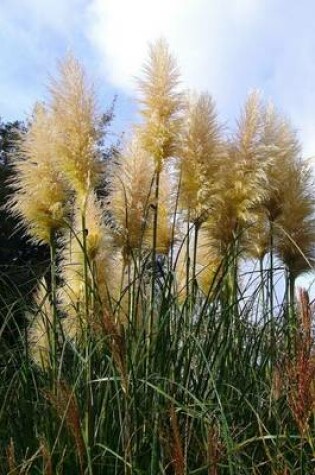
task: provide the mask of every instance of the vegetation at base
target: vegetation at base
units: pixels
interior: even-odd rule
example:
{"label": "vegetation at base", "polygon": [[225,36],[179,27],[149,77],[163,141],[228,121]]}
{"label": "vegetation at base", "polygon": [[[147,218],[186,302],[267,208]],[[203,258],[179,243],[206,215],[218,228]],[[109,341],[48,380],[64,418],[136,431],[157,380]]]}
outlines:
{"label": "vegetation at base", "polygon": [[[46,272],[34,271],[32,299],[27,299],[18,286],[10,288],[14,299],[1,308],[0,347],[0,474],[172,475],[306,474],[314,472],[315,349],[313,307],[305,290],[296,290],[296,277],[312,269],[315,236],[313,176],[307,161],[302,160],[300,143],[289,122],[255,92],[250,94],[232,135],[227,133],[218,121],[213,99],[207,94],[182,92],[178,68],[164,40],[150,46],[150,55],[139,80],[141,120],[120,151],[110,150],[104,161],[104,117],[99,112],[95,92],[81,65],[71,54],[60,64],[58,76],[50,83],[48,102],[36,104],[27,128],[22,127],[10,158],[10,174],[2,212],[21,227],[34,247],[43,246],[48,252]],[[4,335],[14,327],[14,338],[9,341]],[[22,315],[27,325],[21,325],[17,315]],[[283,296],[277,281],[283,281]]]}

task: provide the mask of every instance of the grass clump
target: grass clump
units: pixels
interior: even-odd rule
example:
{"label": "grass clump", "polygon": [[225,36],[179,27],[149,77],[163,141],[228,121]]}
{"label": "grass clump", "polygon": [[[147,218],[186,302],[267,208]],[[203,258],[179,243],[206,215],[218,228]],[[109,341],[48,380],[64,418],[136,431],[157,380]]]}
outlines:
{"label": "grass clump", "polygon": [[[179,70],[164,41],[151,46],[149,60],[139,83],[142,121],[119,155],[103,165],[99,148],[102,126],[93,90],[80,64],[70,56],[60,66],[59,77],[52,82],[48,104],[36,106],[28,133],[22,137],[18,156],[12,158],[14,168],[13,193],[7,208],[20,219],[30,237],[51,247],[50,277],[40,281],[31,306],[27,309],[27,331],[20,331],[13,345],[1,345],[2,354],[0,398],[0,474],[86,474],[93,475],[170,474],[289,474],[314,472],[314,361],[313,308],[306,291],[301,291],[296,300],[295,279],[311,267],[314,250],[314,212],[313,179],[306,161],[301,160],[298,138],[288,123],[256,93],[249,95],[233,135],[228,136],[218,120],[213,99],[207,94],[185,94],[179,88]],[[279,274],[285,283],[283,297],[275,281]],[[108,189],[100,193],[99,184],[107,181]]]}

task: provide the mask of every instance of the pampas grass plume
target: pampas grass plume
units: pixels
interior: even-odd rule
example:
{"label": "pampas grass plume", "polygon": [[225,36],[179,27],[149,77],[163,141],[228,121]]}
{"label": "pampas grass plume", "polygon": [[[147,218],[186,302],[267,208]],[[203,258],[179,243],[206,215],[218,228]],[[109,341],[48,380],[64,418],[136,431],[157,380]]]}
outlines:
{"label": "pampas grass plume", "polygon": [[285,199],[282,204],[281,209],[281,213],[276,221],[275,240],[275,249],[282,261],[287,267],[291,274],[296,277],[303,272],[311,270],[311,263],[315,256],[314,246],[315,238],[315,222],[314,211],[315,199],[313,190],[314,185],[310,170],[305,162],[297,159],[296,162],[287,167],[283,176],[285,184]]}
{"label": "pampas grass plume", "polygon": [[59,76],[51,81],[50,91],[51,95],[51,109],[57,129],[58,139],[56,144],[59,170],[63,173],[71,188],[75,191],[83,206],[88,192],[99,183],[103,168],[96,145],[100,135],[100,118],[97,112],[95,94],[92,87],[88,82],[84,69],[76,59],[70,54],[59,66]]}
{"label": "pampas grass plume", "polygon": [[53,316],[52,306],[49,301],[45,280],[42,280],[39,285],[37,292],[34,298],[34,312],[28,314],[28,319],[29,323],[27,332],[29,349],[31,357],[35,364],[44,371],[49,369],[51,366],[51,359],[50,355],[51,351],[51,335]]}
{"label": "pampas grass plume", "polygon": [[56,132],[50,115],[42,104],[37,104],[34,109],[32,122],[27,133],[21,137],[18,156],[14,158],[13,167],[15,172],[12,182],[12,187],[15,191],[7,206],[13,214],[20,218],[29,236],[37,243],[50,243],[53,232],[65,225],[65,219],[66,209],[65,205],[68,195],[63,177],[55,166],[56,157],[54,147]]}
{"label": "pampas grass plume", "polygon": [[217,191],[215,197],[214,213],[209,216],[207,223],[208,230],[212,237],[213,244],[223,256],[228,252],[229,247],[234,241],[236,237],[242,238],[239,243],[246,238],[244,231],[258,220],[259,208],[266,194],[266,167],[264,149],[261,139],[262,127],[262,108],[258,92],[253,92],[249,96],[241,113],[235,136],[226,144],[225,157],[222,161],[217,178]]}
{"label": "pampas grass plume", "polygon": [[214,103],[211,97],[206,93],[198,95],[190,95],[187,99],[186,110],[183,129],[181,136],[181,145],[179,151],[179,158],[178,162],[180,171],[180,205],[182,209],[189,216],[191,221],[200,224],[206,219],[213,205],[213,195],[215,191],[217,173],[222,157],[222,141]]}
{"label": "pampas grass plume", "polygon": [[[86,255],[84,252],[82,242],[82,229],[80,205],[77,205],[76,213],[74,223],[74,229],[68,232],[64,238],[61,269],[64,283],[60,291],[60,296],[61,306],[68,316],[64,321],[64,330],[71,338],[80,339],[82,335],[82,331],[91,322],[86,321],[86,316],[84,315],[85,303],[85,285],[89,285],[89,291],[96,291],[97,301],[102,300],[98,290],[103,286],[99,279],[99,269],[103,267],[107,268],[107,261],[111,248],[110,236],[106,229],[103,219],[103,212],[99,201],[94,193],[90,192],[87,199],[86,208]],[[89,271],[89,282],[84,282],[84,262],[86,258]],[[96,324],[97,314],[95,305],[88,318],[94,319]]]}
{"label": "pampas grass plume", "polygon": [[162,169],[164,160],[175,155],[177,144],[177,135],[181,125],[180,114],[182,106],[182,99],[181,95],[178,91],[179,79],[179,72],[175,60],[170,53],[167,43],[162,39],[150,46],[150,50],[149,59],[143,68],[144,78],[139,80],[139,87],[141,95],[140,103],[142,107],[141,112],[144,119],[144,123],[140,128],[143,146],[155,159],[156,167],[159,172]]}
{"label": "pampas grass plume", "polygon": [[114,165],[112,171],[111,190],[109,198],[109,209],[113,219],[114,234],[116,243],[123,248],[123,253],[128,260],[132,251],[141,249],[145,230],[148,225],[148,214],[150,205],[152,201],[152,186],[154,174],[154,163],[152,157],[143,148],[138,136],[136,135],[126,146],[118,160]]}

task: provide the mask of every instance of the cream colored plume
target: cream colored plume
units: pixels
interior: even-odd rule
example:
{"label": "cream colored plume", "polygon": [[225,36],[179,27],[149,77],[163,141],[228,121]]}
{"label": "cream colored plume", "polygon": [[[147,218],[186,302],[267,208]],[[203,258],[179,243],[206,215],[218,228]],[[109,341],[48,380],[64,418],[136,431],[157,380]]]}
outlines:
{"label": "cream colored plume", "polygon": [[35,364],[43,370],[48,370],[51,366],[51,347],[53,312],[52,307],[50,303],[45,281],[43,279],[39,285],[37,292],[34,298],[34,311],[28,314],[28,327],[27,331],[28,341],[28,346],[31,357]]}
{"label": "cream colored plume", "polygon": [[138,250],[142,247],[145,232],[150,224],[150,217],[149,212],[152,201],[152,185],[154,177],[154,163],[152,158],[143,148],[137,136],[124,148],[125,149],[113,167],[111,185],[111,191],[109,197],[109,210],[113,217],[115,244],[123,248],[123,253],[127,259],[134,250]]}
{"label": "cream colored plume", "polygon": [[[103,222],[103,214],[101,206],[94,193],[90,192],[86,204],[85,220],[86,246],[86,255],[83,248],[82,223],[82,216],[79,204],[78,206],[75,218],[74,227],[67,235],[64,239],[63,257],[61,267],[63,280],[64,282],[60,292],[61,306],[68,316],[64,321],[64,327],[65,331],[70,337],[80,339],[83,331],[89,323],[91,327],[99,325],[99,319],[101,314],[102,304],[106,296],[101,294],[104,290],[103,286],[101,269],[107,269],[111,247],[111,242],[109,234]],[[88,321],[86,314],[86,292],[85,285],[87,285],[89,298],[88,304],[89,310]],[[84,262],[86,261],[88,269],[88,282],[85,282],[84,273]]]}
{"label": "cream colored plume", "polygon": [[308,165],[300,159],[296,158],[294,162],[290,164],[287,163],[285,169],[283,169],[283,185],[285,197],[281,205],[281,212],[278,216],[275,222],[275,249],[278,255],[290,272],[292,276],[296,277],[303,272],[311,270],[315,254],[314,244],[315,240],[315,218],[314,213],[315,209],[314,182]]}
{"label": "cream colored plume", "polygon": [[207,93],[197,95],[190,95],[187,100],[186,113],[184,117],[184,124],[181,136],[181,143],[178,154],[179,158],[178,162],[180,179],[180,207],[192,222],[200,224],[207,219],[210,212],[213,211],[213,198],[217,185],[217,178],[220,161],[224,159],[223,153],[224,153],[221,136],[213,100]]}
{"label": "cream colored plume", "polygon": [[19,145],[19,155],[13,159],[14,177],[12,183],[15,192],[7,206],[13,214],[20,218],[28,234],[35,242],[44,243],[50,243],[54,232],[65,225],[66,202],[68,195],[63,177],[56,165],[55,143],[56,139],[56,131],[51,116],[42,104],[37,104],[34,109],[32,121],[28,131],[22,135]]}
{"label": "cream colored plume", "polygon": [[181,125],[180,114],[182,103],[181,95],[178,90],[179,78],[179,72],[175,60],[171,55],[167,43],[163,40],[159,40],[155,44],[151,45],[150,50],[149,58],[143,69],[143,79],[139,80],[141,112],[145,123],[139,128],[144,149],[151,154],[155,160],[156,168],[159,172],[162,169],[164,160],[175,155],[178,139],[178,133]]}
{"label": "cream colored plume", "polygon": [[270,245],[270,241],[271,223],[282,219],[283,207],[292,192],[289,183],[292,178],[292,167],[295,167],[296,159],[300,156],[301,148],[294,131],[288,122],[278,113],[273,105],[270,103],[262,108],[262,114],[260,147],[262,164],[264,189],[261,200],[258,206],[256,218],[249,226],[248,231],[248,253],[254,257],[263,257],[269,249]]}
{"label": "cream colored plume", "polygon": [[69,185],[77,194],[79,200],[83,200],[82,206],[87,195],[100,181],[102,170],[102,165],[97,146],[97,142],[100,137],[100,118],[97,112],[95,95],[92,87],[88,82],[83,68],[80,64],[72,55],[68,55],[66,59],[59,64],[59,76],[51,82],[51,108],[58,135],[57,148],[58,167],[68,181]]}
{"label": "cream colored plume", "polygon": [[[147,249],[152,247],[152,241],[153,213],[156,205],[154,198],[154,183],[156,176],[154,161],[151,155],[145,151],[137,133],[130,143],[126,145],[125,149],[113,167],[112,171],[111,190],[109,197],[109,212],[113,218],[113,229],[115,244],[123,249],[123,254],[127,262],[134,250]],[[157,236],[157,253],[167,254],[171,244],[172,236],[172,221],[174,210],[174,195],[171,191],[172,168],[167,166],[160,174],[159,181],[159,194]]]}
{"label": "cream colored plume", "polygon": [[215,203],[214,212],[208,217],[207,227],[212,239],[213,245],[222,256],[228,252],[229,247],[237,237],[239,245],[246,246],[246,230],[259,220],[259,208],[266,196],[267,168],[268,164],[264,153],[265,149],[262,141],[263,111],[259,95],[255,92],[248,97],[239,120],[236,134],[226,147],[226,157],[221,162],[220,170],[217,177],[218,190],[215,196]]}
{"label": "cream colored plume", "polygon": [[275,250],[294,278],[304,271],[310,270],[314,255],[315,225],[314,212],[314,179],[311,171],[307,163],[301,159],[301,147],[295,132],[287,121],[278,117],[273,113],[272,117],[274,122],[278,121],[277,135],[275,140],[276,150],[274,154],[274,166],[269,169],[269,200],[266,205],[271,218],[274,222],[275,244]]}
{"label": "cream colored plume", "polygon": [[268,251],[272,231],[275,250],[280,258],[292,275],[296,277],[302,272],[310,269],[310,264],[314,255],[313,245],[315,237],[314,204],[314,180],[306,162],[301,159],[301,146],[295,132],[287,120],[280,115],[272,104],[268,104],[264,109],[262,117],[261,149],[264,162],[265,188],[257,216],[256,224],[249,231],[249,237],[253,244],[250,249],[252,255],[261,257]]}
{"label": "cream colored plume", "polygon": [[273,221],[282,213],[282,205],[286,198],[286,191],[287,185],[284,178],[286,171],[289,171],[294,163],[301,154],[301,148],[295,132],[286,119],[280,116],[273,105],[269,104],[266,108],[264,115],[264,123],[262,140],[264,145],[265,161],[267,165],[266,171],[267,175],[266,188],[266,194],[262,204],[266,210],[271,221]]}
{"label": "cream colored plume", "polygon": [[256,259],[262,259],[266,255],[270,248],[270,226],[267,213],[265,209],[259,208],[256,214],[256,221],[252,222],[248,227],[246,231],[246,253],[247,255]]}
{"label": "cream colored plume", "polygon": [[134,266],[132,262],[127,263],[124,253],[117,249],[113,249],[111,255],[106,258],[107,266],[102,265],[101,261],[96,262],[99,290],[99,292],[102,298],[103,307],[112,315],[115,321],[125,325],[129,317],[129,291],[133,278]]}

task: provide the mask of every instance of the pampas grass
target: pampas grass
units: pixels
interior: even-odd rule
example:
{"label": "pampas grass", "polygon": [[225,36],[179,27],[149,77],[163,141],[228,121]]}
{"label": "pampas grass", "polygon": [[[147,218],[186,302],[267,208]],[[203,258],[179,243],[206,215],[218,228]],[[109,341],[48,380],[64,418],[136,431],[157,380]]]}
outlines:
{"label": "pampas grass", "polygon": [[[178,68],[164,40],[151,46],[140,84],[142,123],[133,129],[133,134],[106,166],[106,190],[97,190],[104,170],[99,147],[101,130],[94,92],[81,65],[71,56],[61,63],[57,79],[52,81],[47,106],[37,106],[30,128],[25,136],[15,165],[14,192],[8,206],[19,219],[32,240],[51,245],[50,277],[34,295],[34,304],[28,311],[25,332],[17,325],[17,338],[11,349],[2,344],[0,399],[0,473],[57,473],[98,475],[219,474],[312,473],[314,461],[314,394],[312,380],[314,369],[313,309],[305,290],[296,298],[295,278],[312,266],[315,239],[313,179],[310,168],[301,158],[300,142],[288,122],[256,92],[250,94],[231,135],[219,125],[212,97],[207,93],[186,96],[180,90]],[[283,300],[275,278],[279,275],[286,285]]]}

